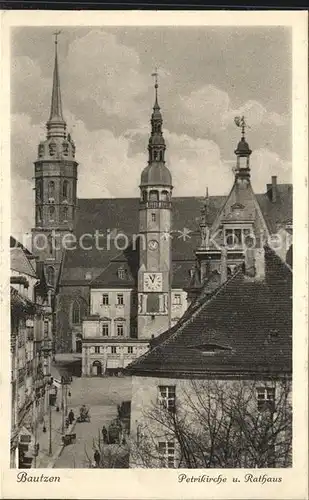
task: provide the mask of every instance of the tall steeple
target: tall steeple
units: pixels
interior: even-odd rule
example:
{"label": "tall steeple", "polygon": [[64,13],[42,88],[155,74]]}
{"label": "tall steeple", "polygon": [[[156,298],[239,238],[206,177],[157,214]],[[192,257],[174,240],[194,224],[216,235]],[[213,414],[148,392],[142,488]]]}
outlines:
{"label": "tall steeple", "polygon": [[46,125],[47,127],[47,138],[56,137],[61,137],[65,138],[66,134],[66,124],[63,117],[61,96],[60,83],[59,71],[58,64],[58,52],[57,54],[58,36],[60,31],[54,32],[55,38],[55,57],[54,61],[53,82],[51,103],[50,116],[48,121]]}
{"label": "tall steeple", "polygon": [[149,141],[148,149],[149,153],[149,163],[155,162],[159,162],[164,163],[165,159],[165,151],[166,147],[165,142],[163,135],[162,129],[163,121],[162,116],[158,102],[158,75],[157,70],[151,75],[155,78],[155,100],[153,108],[153,112],[151,118],[151,135]]}

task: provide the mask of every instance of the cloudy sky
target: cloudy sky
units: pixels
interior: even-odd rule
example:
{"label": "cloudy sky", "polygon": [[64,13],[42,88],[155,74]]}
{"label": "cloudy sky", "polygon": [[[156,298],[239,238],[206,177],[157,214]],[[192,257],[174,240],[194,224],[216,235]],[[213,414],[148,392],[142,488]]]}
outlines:
{"label": "cloudy sky", "polygon": [[[211,194],[226,194],[232,185],[234,152],[240,133],[234,123],[234,116],[244,113],[250,126],[247,135],[253,153],[251,157],[252,183],[256,192],[263,192],[272,175],[278,175],[280,182],[291,182],[291,33],[288,28],[266,27],[155,27],[63,28],[59,40],[59,59],[64,115],[77,147],[76,157],[79,164],[78,197],[137,197],[140,174],[147,161],[147,147],[149,132],[149,121],[154,98],[153,81],[151,74],[157,65],[160,77],[159,99],[164,121],[164,133],[167,144],[167,163],[172,173],[175,196],[203,195],[207,185]],[[54,55],[53,32],[55,28],[31,28],[14,28],[12,35],[11,101],[12,117],[12,233],[18,237],[33,226],[33,162],[36,158],[38,142],[45,137],[45,124],[49,115]]]}

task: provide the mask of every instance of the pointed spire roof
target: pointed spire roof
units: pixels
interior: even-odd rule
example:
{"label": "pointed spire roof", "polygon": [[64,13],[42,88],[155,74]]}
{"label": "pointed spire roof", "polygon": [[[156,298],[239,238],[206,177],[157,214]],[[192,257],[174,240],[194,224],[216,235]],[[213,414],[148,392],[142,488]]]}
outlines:
{"label": "pointed spire roof", "polygon": [[148,148],[149,157],[148,160],[148,166],[142,171],[141,178],[141,182],[140,186],[155,186],[162,185],[172,187],[172,180],[170,171],[165,165],[165,153],[166,147],[162,129],[163,120],[158,102],[158,75],[157,70],[152,75],[155,79],[155,102],[153,108],[153,112],[151,116],[151,134],[149,139]]}
{"label": "pointed spire roof", "polygon": [[58,57],[57,48],[58,42],[57,38],[60,32],[54,33],[55,37],[55,55],[53,77],[53,82],[51,104],[50,116],[47,123],[48,137],[64,137],[65,135],[66,124],[63,117],[61,96],[60,81],[58,63]]}

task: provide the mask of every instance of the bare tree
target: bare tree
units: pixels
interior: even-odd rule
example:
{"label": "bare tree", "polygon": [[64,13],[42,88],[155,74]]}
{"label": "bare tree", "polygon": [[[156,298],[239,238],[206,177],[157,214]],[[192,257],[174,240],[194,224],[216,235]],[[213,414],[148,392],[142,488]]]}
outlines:
{"label": "bare tree", "polygon": [[144,413],[143,419],[137,430],[137,434],[130,442],[131,460],[134,466],[147,468],[173,466],[166,455],[162,454],[159,443],[175,443],[175,457],[174,466],[180,468],[198,468],[287,467],[291,466],[292,446],[292,410],[290,401],[291,385],[288,380],[269,380],[266,384],[254,381],[236,381],[226,382],[214,380],[193,380],[183,386],[173,405],[169,407],[162,401],[154,402]]}

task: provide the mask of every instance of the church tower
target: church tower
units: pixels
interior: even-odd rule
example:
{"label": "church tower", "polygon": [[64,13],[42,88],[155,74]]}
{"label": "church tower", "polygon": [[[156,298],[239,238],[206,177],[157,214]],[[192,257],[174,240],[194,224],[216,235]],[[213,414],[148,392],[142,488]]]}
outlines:
{"label": "church tower", "polygon": [[63,250],[65,245],[69,246],[69,238],[64,236],[73,232],[76,207],[77,171],[78,164],[75,160],[75,145],[70,135],[66,130],[66,123],[63,117],[58,64],[57,43],[57,33],[55,39],[55,55],[50,115],[46,125],[47,132],[46,139],[38,144],[38,159],[34,162],[35,168],[35,227],[32,231],[32,248],[39,261],[43,261],[46,278],[49,285],[55,287],[62,257]]}
{"label": "church tower", "polygon": [[165,163],[165,154],[166,146],[162,131],[163,120],[158,102],[158,88],[157,73],[155,73],[155,101],[151,118],[151,133],[148,148],[148,164],[141,174],[139,216],[140,250],[140,257],[138,279],[138,338],[150,338],[158,335],[170,327],[171,268],[171,234],[172,180],[171,174]]}

